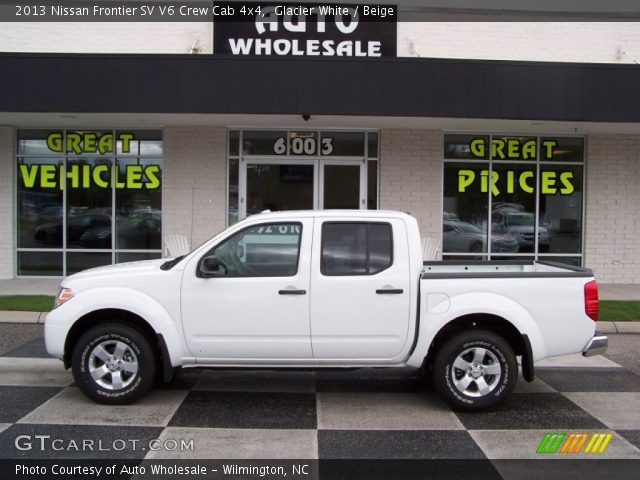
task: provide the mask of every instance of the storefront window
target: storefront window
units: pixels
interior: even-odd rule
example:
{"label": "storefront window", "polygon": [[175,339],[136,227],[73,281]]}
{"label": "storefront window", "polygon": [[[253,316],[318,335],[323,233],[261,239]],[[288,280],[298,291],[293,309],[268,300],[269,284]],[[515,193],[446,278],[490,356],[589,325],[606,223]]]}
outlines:
{"label": "storefront window", "polygon": [[363,157],[365,148],[365,134],[362,132],[345,132],[327,131],[321,133],[321,143],[322,147],[320,153],[323,156],[352,156]]}
{"label": "storefront window", "polygon": [[17,203],[18,215],[17,219],[18,233],[17,244],[18,248],[62,248],[63,193],[55,178],[64,162],[64,158],[56,157],[44,158],[40,157],[32,158],[18,157],[17,188],[18,194]]}
{"label": "storefront window", "polygon": [[447,159],[489,159],[489,148],[486,146],[489,145],[489,136],[475,135],[449,134],[451,135],[445,135],[444,146],[444,158]]}
{"label": "storefront window", "polygon": [[288,146],[286,141],[287,137],[287,131],[244,131],[242,139],[242,151],[243,155],[256,155],[260,156],[279,155],[286,155]]}
{"label": "storefront window", "polygon": [[[65,171],[70,174],[77,173],[73,176],[66,176],[65,180],[66,204],[66,247],[72,249],[111,249],[112,197],[110,176],[113,158],[98,158],[67,158]],[[92,178],[86,183],[80,176],[83,171],[93,173]]]}
{"label": "storefront window", "polygon": [[378,140],[379,136],[377,132],[370,132],[367,134],[368,138],[368,150],[367,155],[369,159],[377,159],[379,156],[379,145]]}
{"label": "storefront window", "polygon": [[157,258],[161,256],[161,213],[162,133],[155,131],[24,130],[18,132],[17,158],[18,232],[18,275],[56,276],[68,275],[87,268],[138,258]]}
{"label": "storefront window", "polygon": [[20,275],[43,276],[63,276],[63,254],[59,252],[27,251],[19,251],[17,257],[18,271]]}
{"label": "storefront window", "polygon": [[539,211],[541,226],[548,231],[549,241],[544,250],[539,250],[555,254],[567,253],[576,254],[582,253],[581,247],[583,207],[582,203],[583,195],[583,167],[578,165],[542,165],[540,176],[541,190]]}
{"label": "storefront window", "polygon": [[[536,164],[493,163],[492,168],[492,174],[491,232],[492,236],[491,247],[491,253],[517,253],[534,252],[535,247],[536,213]],[[548,244],[548,232],[540,227],[539,232],[539,247],[544,250]]]}
{"label": "storefront window", "polygon": [[378,162],[369,160],[368,162],[368,180],[367,178],[368,186],[367,191],[368,195],[367,202],[367,209],[374,210],[378,208]]}
{"label": "storefront window", "polygon": [[584,139],[576,137],[532,136],[453,134],[444,136],[444,189],[443,246],[444,258],[450,260],[469,258],[469,252],[487,254],[488,259],[542,259],[580,265],[582,261],[582,242]]}
{"label": "storefront window", "polygon": [[444,172],[443,253],[453,252],[458,253],[487,253],[487,222],[488,200],[487,191],[489,163],[459,163],[445,164]]}

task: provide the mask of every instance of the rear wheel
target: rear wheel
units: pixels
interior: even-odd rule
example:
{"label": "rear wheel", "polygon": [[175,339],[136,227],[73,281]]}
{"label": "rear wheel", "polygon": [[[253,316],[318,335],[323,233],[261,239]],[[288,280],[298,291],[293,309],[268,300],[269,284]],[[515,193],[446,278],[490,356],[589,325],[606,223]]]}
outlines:
{"label": "rear wheel", "polygon": [[134,328],[118,323],[110,323],[89,329],[75,344],[72,355],[72,369],[75,382],[82,392],[90,398],[100,403],[109,404],[126,404],[134,402],[146,394],[153,384],[155,375],[155,359],[153,350],[147,339]]}
{"label": "rear wheel", "polygon": [[497,406],[506,400],[516,385],[518,372],[516,357],[511,347],[503,338],[491,332],[482,330],[473,330],[456,335],[445,343],[437,354],[434,364],[432,377],[435,389],[444,400],[456,410],[467,411],[478,411],[487,410]]}

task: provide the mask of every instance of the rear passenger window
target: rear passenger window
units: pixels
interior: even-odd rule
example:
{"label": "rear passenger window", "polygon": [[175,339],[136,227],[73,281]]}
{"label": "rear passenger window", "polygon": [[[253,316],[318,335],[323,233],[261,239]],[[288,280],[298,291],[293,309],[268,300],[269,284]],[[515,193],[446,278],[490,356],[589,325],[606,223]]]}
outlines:
{"label": "rear passenger window", "polygon": [[392,253],[393,249],[391,225],[386,223],[353,223],[325,222],[322,227],[321,274],[329,276],[354,275],[372,275],[380,272],[390,267],[392,263]]}

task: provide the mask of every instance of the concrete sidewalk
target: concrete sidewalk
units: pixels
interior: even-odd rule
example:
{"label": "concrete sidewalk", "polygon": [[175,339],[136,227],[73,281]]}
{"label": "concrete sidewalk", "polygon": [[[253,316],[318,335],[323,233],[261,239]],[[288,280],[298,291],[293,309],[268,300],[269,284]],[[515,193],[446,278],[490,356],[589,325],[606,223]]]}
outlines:
{"label": "concrete sidewalk", "polygon": [[25,278],[4,280],[0,280],[0,295],[48,295],[52,296],[56,295],[58,287],[63,277],[56,277],[54,278]]}

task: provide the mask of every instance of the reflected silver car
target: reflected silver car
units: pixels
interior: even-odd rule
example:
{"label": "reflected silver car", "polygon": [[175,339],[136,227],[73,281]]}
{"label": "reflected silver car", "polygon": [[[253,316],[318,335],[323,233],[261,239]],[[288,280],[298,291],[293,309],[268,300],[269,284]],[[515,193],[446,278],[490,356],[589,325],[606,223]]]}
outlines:
{"label": "reflected silver car", "polygon": [[[452,220],[443,220],[443,252],[469,252],[480,253],[486,251],[487,236],[485,232],[478,227],[468,222]],[[513,235],[507,234],[492,234],[491,241],[491,251],[494,253],[516,253],[519,249],[519,242]]]}

